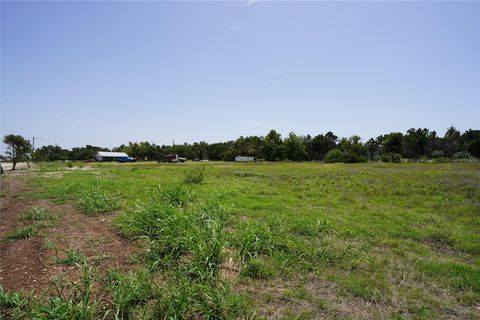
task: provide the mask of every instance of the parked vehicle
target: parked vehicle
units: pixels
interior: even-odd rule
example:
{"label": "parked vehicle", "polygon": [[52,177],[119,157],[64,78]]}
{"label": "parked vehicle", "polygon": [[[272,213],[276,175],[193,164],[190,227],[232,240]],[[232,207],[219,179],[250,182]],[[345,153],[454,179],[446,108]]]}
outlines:
{"label": "parked vehicle", "polygon": [[116,158],[116,160],[114,161],[121,163],[132,162],[136,162],[136,158],[131,157],[127,156],[129,157],[120,157]]}
{"label": "parked vehicle", "polygon": [[182,157],[181,157],[177,154],[170,154],[165,156],[164,162],[176,163],[179,162],[186,162],[187,160],[186,158]]}

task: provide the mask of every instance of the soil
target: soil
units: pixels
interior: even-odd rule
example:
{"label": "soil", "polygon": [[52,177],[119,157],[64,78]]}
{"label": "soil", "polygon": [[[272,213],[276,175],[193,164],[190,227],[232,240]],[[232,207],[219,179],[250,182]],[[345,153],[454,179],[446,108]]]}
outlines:
{"label": "soil", "polygon": [[[126,270],[135,268],[135,259],[139,250],[133,242],[123,237],[110,225],[115,214],[92,216],[87,216],[77,210],[73,203],[57,204],[50,200],[36,199],[23,195],[27,192],[32,193],[36,189],[28,188],[24,178],[28,173],[23,175],[16,174],[2,177],[0,184],[2,197],[0,199],[0,285],[7,291],[23,291],[34,296],[44,293],[49,293],[55,290],[54,279],[66,279],[74,283],[80,281],[81,271],[78,266],[67,266],[60,261],[65,258],[65,251],[74,249],[87,258],[89,263],[95,266],[100,275],[108,269],[115,268]],[[33,222],[21,219],[21,215],[34,206],[44,208],[55,214],[58,218],[40,229],[39,235],[31,238],[13,241],[4,239],[7,234]]]}

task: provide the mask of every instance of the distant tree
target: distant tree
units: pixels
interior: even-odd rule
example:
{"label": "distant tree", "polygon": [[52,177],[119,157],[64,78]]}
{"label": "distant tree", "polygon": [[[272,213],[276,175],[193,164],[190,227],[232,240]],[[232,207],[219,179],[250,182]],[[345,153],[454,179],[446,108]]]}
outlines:
{"label": "distant tree", "polygon": [[284,140],[285,148],[285,154],[287,158],[288,159],[294,161],[300,161],[305,160],[307,155],[306,150],[305,144],[304,143],[302,137],[299,136],[292,132],[291,132],[288,137]]}
{"label": "distant tree", "polygon": [[63,149],[59,146],[47,145],[49,146],[43,146],[33,152],[33,159],[37,161],[48,161],[65,160],[69,159],[70,155],[70,151],[65,149]]}
{"label": "distant tree", "polygon": [[337,144],[338,137],[331,132],[327,132],[325,135],[321,134],[314,137],[313,136],[312,143],[312,150],[314,159],[320,160],[324,160],[325,155],[331,150],[335,148]]}
{"label": "distant tree", "polygon": [[365,146],[367,149],[367,156],[369,160],[376,160],[378,159],[379,149],[379,145],[380,145],[377,139],[373,138],[371,138],[366,142]]}
{"label": "distant tree", "polygon": [[361,142],[361,138],[357,134],[347,139],[343,138],[339,143],[338,146],[342,153],[342,161],[346,163],[367,162],[367,148]]}
{"label": "distant tree", "polygon": [[19,135],[10,134],[5,136],[3,141],[8,147],[6,154],[11,160],[13,165],[12,170],[15,170],[17,162],[28,160],[31,152],[31,146],[30,142],[23,137]]}
{"label": "distant tree", "polygon": [[447,131],[443,139],[444,147],[444,154],[448,157],[452,157],[456,152],[461,151],[462,145],[462,140],[460,132],[455,127],[451,126]]}
{"label": "distant tree", "polygon": [[[95,159],[96,154],[100,151],[109,151],[109,149],[107,148],[89,145],[84,146],[86,147],[74,147],[70,152],[70,160],[82,160]],[[116,149],[120,149],[125,146],[123,145],[119,147]]]}
{"label": "distant tree", "polygon": [[248,156],[252,156],[256,158],[264,158],[263,147],[264,149],[264,141],[263,137],[253,136],[244,137],[242,136],[236,140],[234,145],[237,155]]}
{"label": "distant tree", "polygon": [[274,130],[270,130],[270,131],[264,139],[264,151],[265,159],[269,161],[274,161],[283,159],[283,142],[280,134]]}
{"label": "distant tree", "polygon": [[407,133],[403,136],[402,145],[402,149],[404,157],[409,158],[417,159],[421,156],[426,156],[430,157],[433,151],[436,138],[436,132],[434,131],[430,132],[427,128],[422,129],[420,128],[416,129],[412,128],[407,131]]}
{"label": "distant tree", "polygon": [[382,147],[382,153],[395,153],[402,154],[402,150],[403,134],[399,132],[393,132],[386,135],[382,136],[381,135]]}
{"label": "distant tree", "polygon": [[465,151],[467,151],[473,156],[477,158],[480,158],[480,130],[475,130],[469,129],[463,133],[461,137],[462,141]]}

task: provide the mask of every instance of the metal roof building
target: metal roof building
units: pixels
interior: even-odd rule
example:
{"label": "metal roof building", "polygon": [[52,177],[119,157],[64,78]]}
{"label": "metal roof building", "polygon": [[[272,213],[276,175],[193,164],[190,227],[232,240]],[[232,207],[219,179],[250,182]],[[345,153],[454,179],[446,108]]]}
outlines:
{"label": "metal roof building", "polygon": [[122,158],[129,157],[128,154],[127,154],[123,152],[114,152],[98,151],[96,155],[96,160],[99,161],[114,161],[118,158]]}

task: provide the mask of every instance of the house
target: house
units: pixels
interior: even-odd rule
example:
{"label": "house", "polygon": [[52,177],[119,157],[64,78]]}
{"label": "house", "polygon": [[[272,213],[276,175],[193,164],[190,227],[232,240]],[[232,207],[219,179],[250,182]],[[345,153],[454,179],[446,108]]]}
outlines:
{"label": "house", "polygon": [[116,161],[119,159],[126,159],[130,158],[127,153],[121,152],[114,152],[99,151],[96,155],[96,161],[103,162]]}
{"label": "house", "polygon": [[255,160],[255,158],[254,157],[242,156],[236,156],[235,158],[235,162],[254,162]]}

